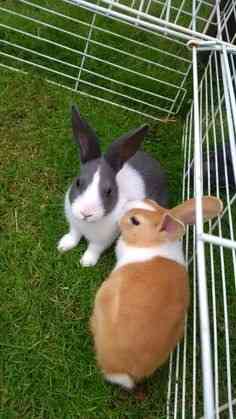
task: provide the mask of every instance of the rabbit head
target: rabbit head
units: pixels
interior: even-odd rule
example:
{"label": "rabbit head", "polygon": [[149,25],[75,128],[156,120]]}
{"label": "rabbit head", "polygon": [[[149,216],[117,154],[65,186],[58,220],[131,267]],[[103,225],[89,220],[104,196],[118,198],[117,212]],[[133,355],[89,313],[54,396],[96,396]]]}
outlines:
{"label": "rabbit head", "polygon": [[[196,203],[195,199],[191,199],[171,209],[166,209],[160,206],[156,202],[146,199],[143,202],[132,204],[136,207],[129,210],[122,218],[120,222],[121,234],[126,243],[135,246],[141,247],[150,246],[154,246],[161,243],[177,241],[177,240],[181,239],[185,232],[185,226],[195,224],[196,218],[196,214],[195,207]],[[223,208],[222,201],[217,198],[209,196],[202,197],[203,214],[205,221],[213,218],[220,214]]]}
{"label": "rabbit head", "polygon": [[116,180],[116,175],[122,168],[125,162],[131,158],[137,151],[148,132],[148,126],[144,125],[133,131],[128,133],[117,139],[111,144],[106,153],[102,155],[100,150],[99,141],[94,131],[89,125],[86,120],[82,119],[77,107],[72,106],[72,124],[74,140],[79,147],[81,164],[79,176],[75,178],[69,193],[69,197],[74,217],[80,220],[85,220],[89,222],[97,221],[112,211],[117,204],[119,197],[119,192]]}

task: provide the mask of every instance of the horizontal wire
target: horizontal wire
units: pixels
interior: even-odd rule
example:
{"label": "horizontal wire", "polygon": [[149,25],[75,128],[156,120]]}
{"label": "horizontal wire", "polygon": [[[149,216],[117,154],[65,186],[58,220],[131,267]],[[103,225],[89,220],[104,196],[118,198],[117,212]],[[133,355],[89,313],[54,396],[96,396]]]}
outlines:
{"label": "horizontal wire", "polygon": [[[101,47],[124,55],[125,56],[131,57],[136,59],[137,60],[147,64],[150,64],[154,66],[162,68],[167,69],[171,72],[173,72],[181,75],[185,75],[185,72],[180,71],[175,68],[170,68],[172,67],[165,66],[157,62],[152,61],[128,52],[114,47],[104,43],[91,39],[90,38],[90,43]],[[26,16],[14,11],[0,7],[0,10],[7,12],[10,14],[15,15],[29,21],[36,23],[40,25],[57,31],[85,41],[88,39],[86,37],[75,33],[45,22],[41,21],[42,20],[32,18],[28,16]],[[149,48],[147,44],[145,44],[145,48]],[[129,37],[125,40],[129,41]]]}
{"label": "horizontal wire", "polygon": [[[111,78],[103,75],[94,71],[91,71],[83,67],[83,71],[91,75],[95,75],[97,77],[119,85],[122,86],[130,88],[139,92],[147,94],[154,97],[163,99],[172,103],[174,100],[169,98],[147,90],[139,88],[130,84],[125,83]],[[0,43],[15,47],[22,50],[47,59],[67,66],[75,69],[80,70],[82,67],[73,64],[56,58],[51,56],[46,55],[37,51],[24,47],[18,44],[13,43],[5,40],[0,40]],[[153,105],[149,105],[153,107],[155,106]]]}

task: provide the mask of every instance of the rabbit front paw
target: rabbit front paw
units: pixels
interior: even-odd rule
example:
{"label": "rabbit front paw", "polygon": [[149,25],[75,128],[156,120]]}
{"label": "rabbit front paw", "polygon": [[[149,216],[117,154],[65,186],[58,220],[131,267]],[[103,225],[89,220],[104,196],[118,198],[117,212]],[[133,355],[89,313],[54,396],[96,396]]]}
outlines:
{"label": "rabbit front paw", "polygon": [[79,240],[79,238],[69,233],[63,236],[58,243],[58,244],[57,248],[60,253],[63,253],[73,248],[78,244]]}
{"label": "rabbit front paw", "polygon": [[95,252],[88,249],[83,255],[81,259],[80,260],[80,264],[84,267],[95,266],[99,258],[99,254],[98,254]]}

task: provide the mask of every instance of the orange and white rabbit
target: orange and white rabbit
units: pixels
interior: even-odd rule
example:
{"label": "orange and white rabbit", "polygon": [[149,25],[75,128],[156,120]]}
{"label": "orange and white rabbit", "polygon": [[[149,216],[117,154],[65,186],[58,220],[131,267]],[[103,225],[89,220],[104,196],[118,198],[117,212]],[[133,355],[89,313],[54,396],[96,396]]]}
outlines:
{"label": "orange and white rabbit", "polygon": [[[113,271],[97,292],[93,313],[91,319],[91,327],[94,338],[98,364],[102,370],[106,380],[120,385],[131,390],[139,380],[149,376],[168,359],[169,355],[183,335],[184,331],[185,316],[189,305],[189,293],[188,276],[183,255],[181,239],[185,231],[185,224],[195,224],[195,200],[192,199],[170,210],[163,208],[151,200],[146,200],[136,203],[134,208],[127,212],[120,221],[121,235],[116,247],[117,263]],[[204,219],[210,219],[218,215],[221,211],[223,206],[221,201],[213,197],[204,197],[202,202]]]}

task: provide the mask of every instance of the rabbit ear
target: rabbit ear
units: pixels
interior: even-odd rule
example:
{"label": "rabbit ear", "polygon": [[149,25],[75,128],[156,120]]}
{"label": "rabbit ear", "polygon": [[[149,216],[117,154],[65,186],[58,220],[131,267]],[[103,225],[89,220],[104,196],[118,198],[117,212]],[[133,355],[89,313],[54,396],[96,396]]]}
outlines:
{"label": "rabbit ear", "polygon": [[185,231],[185,227],[183,223],[177,219],[170,213],[165,213],[162,218],[161,222],[158,226],[159,233],[163,232],[165,233],[167,238],[172,241],[173,240],[178,240],[184,235]]}
{"label": "rabbit ear", "polygon": [[[186,225],[188,224],[191,225],[195,224],[196,220],[196,209],[195,211],[196,200],[193,198],[179,205],[171,210],[171,212],[176,218],[180,220]],[[215,217],[221,213],[223,209],[223,204],[221,200],[215,197],[207,196],[202,197],[202,204],[204,220],[206,221]]]}
{"label": "rabbit ear", "polygon": [[124,163],[128,160],[136,153],[145,137],[148,133],[149,129],[148,125],[144,125],[134,130],[133,130],[119,138],[113,142],[104,156],[105,159],[113,169],[117,173],[122,167]]}
{"label": "rabbit ear", "polygon": [[93,129],[89,126],[87,122],[81,118],[80,114],[76,106],[74,104],[72,107],[72,127],[73,131],[74,139],[77,145],[79,145],[80,153],[80,159],[83,164],[91,160],[99,158],[101,155],[101,153],[98,139]]}

